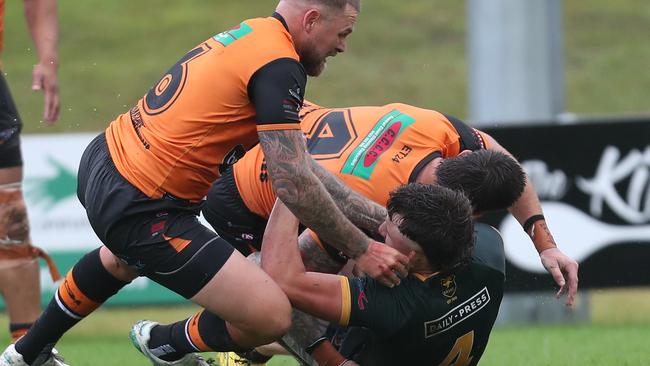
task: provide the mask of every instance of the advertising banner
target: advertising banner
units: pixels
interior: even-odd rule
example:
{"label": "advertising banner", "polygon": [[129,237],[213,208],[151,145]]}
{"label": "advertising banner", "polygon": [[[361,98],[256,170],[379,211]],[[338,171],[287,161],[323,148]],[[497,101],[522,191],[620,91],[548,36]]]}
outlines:
{"label": "advertising banner", "polygon": [[[22,135],[22,148],[24,163],[24,173],[23,189],[28,208],[32,240],[35,246],[45,249],[53,258],[63,276],[86,252],[102,245],[95,235],[88,221],[84,210],[76,196],[76,178],[80,158],[85,148],[97,134]],[[145,278],[139,278],[123,289],[120,293],[109,300],[108,304],[159,303],[169,303],[185,300],[181,297]],[[41,262],[42,303],[48,303],[57,287],[52,281],[45,265]]]}
{"label": "advertising banner", "polygon": [[[580,288],[649,285],[650,281],[650,268],[647,264],[650,258],[650,120],[634,122],[616,121],[570,125],[530,126],[484,129],[518,158],[537,190],[548,225],[562,251],[579,262]],[[549,290],[553,284],[552,279],[543,268],[533,245],[516,220],[506,213],[488,215],[482,220],[498,228],[504,238],[507,262],[507,289],[512,291]]]}

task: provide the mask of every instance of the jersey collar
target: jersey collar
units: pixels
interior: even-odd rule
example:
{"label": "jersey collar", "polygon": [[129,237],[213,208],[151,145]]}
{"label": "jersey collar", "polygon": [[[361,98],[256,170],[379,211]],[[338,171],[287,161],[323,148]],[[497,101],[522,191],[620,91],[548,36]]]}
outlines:
{"label": "jersey collar", "polygon": [[283,25],[288,32],[289,30],[289,29],[285,19],[284,20],[283,16],[276,12],[274,12],[272,16],[274,18],[280,21]]}

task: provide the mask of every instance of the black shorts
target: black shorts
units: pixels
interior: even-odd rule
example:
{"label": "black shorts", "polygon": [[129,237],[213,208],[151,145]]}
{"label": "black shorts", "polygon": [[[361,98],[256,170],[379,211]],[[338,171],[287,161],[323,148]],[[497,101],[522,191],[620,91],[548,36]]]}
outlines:
{"label": "black shorts", "polygon": [[7,83],[0,71],[0,168],[20,167],[23,163],[20,147],[20,139],[19,134],[22,128],[22,123],[11,95]]}
{"label": "black shorts", "polygon": [[233,247],[199,222],[197,216],[202,205],[166,195],[161,199],[151,199],[128,182],[117,170],[110,156],[103,132],[91,142],[84,152],[79,166],[77,196],[86,210],[91,226],[100,239],[114,254],[143,275],[187,298],[191,298],[208,283],[233,253]]}
{"label": "black shorts", "polygon": [[202,211],[205,218],[212,227],[219,235],[230,243],[239,251],[246,256],[254,251],[260,251],[263,237],[267,221],[266,219],[254,213],[247,208],[241,197],[234,179],[232,168],[228,168],[223,172],[221,176],[212,186],[207,196],[207,199]]}

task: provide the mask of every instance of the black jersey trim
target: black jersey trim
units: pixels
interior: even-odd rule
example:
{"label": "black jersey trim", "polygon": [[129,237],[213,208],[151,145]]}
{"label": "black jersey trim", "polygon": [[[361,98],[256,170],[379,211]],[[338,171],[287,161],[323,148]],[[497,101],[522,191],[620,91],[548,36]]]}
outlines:
{"label": "black jersey trim", "polygon": [[408,183],[413,183],[416,179],[421,170],[429,163],[436,158],[441,157],[442,157],[442,154],[438,151],[434,151],[421,160],[415,167],[411,173],[408,180]]}
{"label": "black jersey trim", "polygon": [[474,129],[459,119],[455,117],[448,115],[444,116],[451,122],[453,126],[456,130],[460,137],[460,151],[467,150],[476,151],[484,148],[483,143],[479,139],[478,135],[474,131]]}

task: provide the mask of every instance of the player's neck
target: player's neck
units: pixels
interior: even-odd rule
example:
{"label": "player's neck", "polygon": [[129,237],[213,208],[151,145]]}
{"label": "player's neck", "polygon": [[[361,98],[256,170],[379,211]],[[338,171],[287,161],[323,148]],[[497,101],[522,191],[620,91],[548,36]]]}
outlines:
{"label": "player's neck", "polygon": [[439,164],[440,158],[436,158],[431,161],[424,166],[418,173],[416,177],[415,182],[423,184],[436,184],[436,178],[435,173]]}
{"label": "player's neck", "polygon": [[425,275],[432,274],[436,272],[429,263],[425,256],[417,254],[409,261],[410,268],[409,273],[419,273]]}

